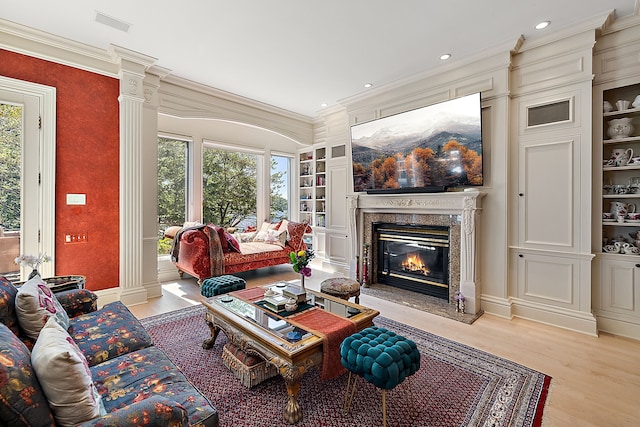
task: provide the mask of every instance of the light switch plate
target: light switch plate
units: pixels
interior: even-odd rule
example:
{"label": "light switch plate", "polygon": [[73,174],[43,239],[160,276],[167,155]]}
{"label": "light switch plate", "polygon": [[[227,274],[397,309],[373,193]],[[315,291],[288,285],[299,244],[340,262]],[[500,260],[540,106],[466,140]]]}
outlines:
{"label": "light switch plate", "polygon": [[66,197],[67,201],[67,205],[86,205],[86,194],[67,194]]}

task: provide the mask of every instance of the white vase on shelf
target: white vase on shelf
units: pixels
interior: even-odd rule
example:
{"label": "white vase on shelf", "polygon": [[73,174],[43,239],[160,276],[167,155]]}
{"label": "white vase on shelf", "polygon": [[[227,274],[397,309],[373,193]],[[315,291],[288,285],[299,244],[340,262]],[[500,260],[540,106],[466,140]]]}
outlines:
{"label": "white vase on shelf", "polygon": [[634,129],[630,117],[625,117],[621,118],[610,120],[607,133],[612,139],[616,139],[625,138],[630,136]]}

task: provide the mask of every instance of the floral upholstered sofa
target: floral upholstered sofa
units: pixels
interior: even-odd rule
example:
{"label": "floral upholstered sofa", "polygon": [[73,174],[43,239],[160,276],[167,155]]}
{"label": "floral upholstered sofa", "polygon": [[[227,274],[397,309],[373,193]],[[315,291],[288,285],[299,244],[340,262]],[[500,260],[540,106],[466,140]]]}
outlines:
{"label": "floral upholstered sofa", "polygon": [[97,295],[85,289],[75,289],[53,294],[39,276],[35,277],[17,288],[6,278],[0,276],[0,426],[183,426],[218,427],[218,414],[213,406],[187,379],[159,348],[154,347],[150,337],[142,325],[121,302],[110,303],[97,310]]}
{"label": "floral upholstered sofa", "polygon": [[290,263],[289,252],[302,250],[307,248],[303,240],[304,234],[312,231],[308,224],[283,220],[277,223],[264,222],[258,231],[250,233],[241,233],[231,234],[222,228],[212,225],[202,225],[182,228],[175,235],[171,252],[173,264],[178,268],[181,277],[185,272],[198,279],[198,283],[207,278],[282,264]]}

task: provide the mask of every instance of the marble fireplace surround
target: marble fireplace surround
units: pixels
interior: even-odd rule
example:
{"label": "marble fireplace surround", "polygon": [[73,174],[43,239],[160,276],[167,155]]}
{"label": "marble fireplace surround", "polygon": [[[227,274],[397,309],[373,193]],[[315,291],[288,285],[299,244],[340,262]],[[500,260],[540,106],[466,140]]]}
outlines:
{"label": "marble fireplace surround", "polygon": [[[347,197],[350,211],[350,223],[353,248],[357,248],[356,253],[362,256],[363,243],[372,244],[372,222],[378,222],[449,226],[450,230],[450,275],[449,302],[453,305],[456,291],[460,291],[465,297],[466,313],[475,314],[480,313],[480,284],[478,280],[477,256],[476,249],[480,222],[481,200],[485,194],[475,189],[469,189],[459,192],[378,195],[360,194]],[[370,263],[371,283],[375,284],[375,262],[376,254],[372,253]],[[373,252],[377,249],[371,246]]]}

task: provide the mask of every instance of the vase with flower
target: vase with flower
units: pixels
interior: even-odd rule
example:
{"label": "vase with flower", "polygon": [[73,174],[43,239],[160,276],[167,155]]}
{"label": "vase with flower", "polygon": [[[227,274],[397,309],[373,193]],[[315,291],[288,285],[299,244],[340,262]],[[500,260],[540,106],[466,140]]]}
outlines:
{"label": "vase with flower", "polygon": [[32,255],[27,255],[23,254],[15,258],[14,262],[19,265],[30,266],[32,270],[27,279],[31,279],[37,275],[39,275],[38,268],[40,264],[51,261],[52,259],[51,257],[45,254],[39,254],[38,256]]}
{"label": "vase with flower", "polygon": [[312,250],[306,249],[308,250],[301,250],[297,252],[291,252],[289,256],[292,265],[295,272],[300,274],[301,278],[301,290],[306,293],[305,284],[305,277],[311,277],[311,269],[308,265],[311,260],[315,256]]}

